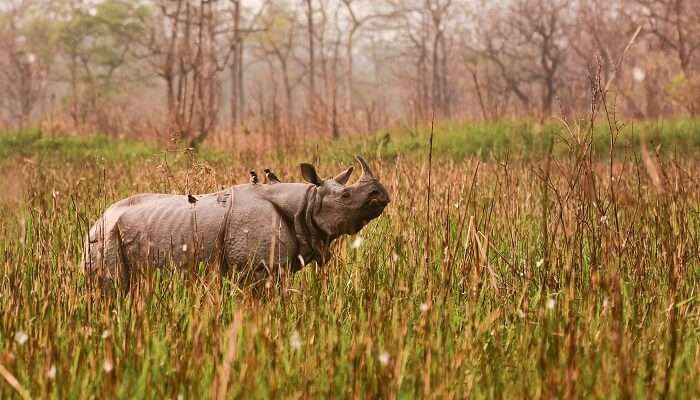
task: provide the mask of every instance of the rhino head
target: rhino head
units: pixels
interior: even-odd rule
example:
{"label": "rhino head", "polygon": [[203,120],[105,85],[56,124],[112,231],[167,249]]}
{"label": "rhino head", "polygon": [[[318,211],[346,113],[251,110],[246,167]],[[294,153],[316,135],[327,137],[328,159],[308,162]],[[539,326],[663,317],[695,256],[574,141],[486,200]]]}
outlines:
{"label": "rhino head", "polygon": [[321,180],[312,164],[301,163],[301,171],[305,180],[316,187],[316,209],[313,216],[314,223],[330,238],[334,238],[344,234],[355,234],[370,221],[379,216],[390,201],[387,191],[374,175],[365,160],[359,154],[356,158],[361,167],[362,173],[357,182],[351,185],[346,185],[353,171],[352,166],[331,179]]}

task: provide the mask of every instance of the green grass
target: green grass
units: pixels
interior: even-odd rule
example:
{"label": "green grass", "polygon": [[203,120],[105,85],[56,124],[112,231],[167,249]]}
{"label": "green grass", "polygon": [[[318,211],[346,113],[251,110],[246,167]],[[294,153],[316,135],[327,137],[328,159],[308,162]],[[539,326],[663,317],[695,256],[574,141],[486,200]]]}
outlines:
{"label": "green grass", "polygon": [[76,161],[90,157],[96,157],[114,161],[129,161],[146,158],[158,153],[158,148],[140,142],[129,140],[120,140],[101,135],[77,136],[50,136],[44,135],[38,131],[16,133],[0,132],[0,158],[7,159],[13,157],[58,157],[72,161]]}
{"label": "green grass", "polygon": [[[528,121],[506,121],[469,123],[451,121],[440,123],[436,127],[433,147],[435,155],[455,159],[474,157],[484,160],[525,159],[541,158],[548,153],[551,141],[553,145],[553,156],[565,157],[575,136],[582,140],[591,133],[585,121],[569,122],[567,128],[562,121],[550,121],[543,123]],[[700,150],[700,121],[693,120],[631,122],[622,126],[615,147],[616,155],[623,156],[638,153],[642,137],[650,146],[657,147],[666,154],[680,153],[686,155]],[[330,143],[327,153],[331,158],[346,157],[350,154],[359,153],[388,158],[415,153],[425,153],[431,126],[421,126],[415,130],[404,127],[381,131],[362,141],[352,137],[340,139]],[[610,149],[610,131],[606,122],[597,122],[594,128],[592,146],[596,157],[607,157]]]}
{"label": "green grass", "polygon": [[[85,163],[100,152],[95,148],[76,158],[58,156],[55,162],[14,166],[26,171],[22,201],[0,207],[0,363],[33,398],[203,398],[222,390],[230,398],[434,398],[698,398],[700,394],[700,285],[700,188],[694,178],[700,171],[692,151],[662,154],[657,166],[664,178],[656,189],[642,165],[618,157],[613,181],[603,160],[577,166],[563,148],[547,173],[547,161],[534,156],[515,162],[480,161],[473,140],[459,142],[464,125],[438,129],[431,184],[431,204],[427,207],[428,177],[424,131],[415,137],[393,136],[385,152],[356,138],[343,146],[320,147],[319,173],[332,176],[358,151],[377,159],[372,163],[393,198],[384,215],[362,230],[363,245],[352,248],[353,236],[336,241],[333,260],[322,270],[309,266],[268,293],[258,295],[205,267],[196,271],[148,270],[131,292],[108,295],[89,286],[78,265],[84,231],[111,202],[137,192],[213,191],[222,185],[245,181],[248,166],[231,159],[210,167],[197,162],[164,164],[148,155],[124,160],[117,156],[106,163]],[[268,163],[290,180],[299,180],[297,161],[314,150],[302,149],[283,158],[259,154],[256,167]],[[478,145],[515,149],[517,138],[503,139],[513,123],[503,123],[502,132]],[[664,127],[661,135],[679,137],[667,143],[689,140],[694,124]],[[19,396],[0,374],[0,399]],[[41,145],[33,145],[29,158],[47,154]],[[484,136],[495,130],[482,126]]]}
{"label": "green grass", "polygon": [[[563,122],[554,120],[543,123],[530,121],[504,120],[502,121],[470,123],[449,121],[438,124],[435,131],[433,149],[435,156],[456,159],[475,157],[485,160],[519,159],[524,160],[544,158],[552,142],[554,157],[565,157],[575,136],[582,140],[589,134],[586,121],[574,121],[565,126]],[[43,136],[40,131],[22,132],[0,132],[0,159],[14,159],[20,157],[42,157],[66,159],[72,161],[98,158],[111,161],[130,161],[162,157],[165,152],[156,146],[137,141],[112,138],[97,134],[86,136]],[[414,130],[403,127],[380,131],[365,137],[349,136],[330,141],[312,140],[304,146],[299,146],[295,153],[322,157],[324,161],[350,160],[354,154],[363,154],[367,157],[392,159],[400,155],[425,154],[431,126],[422,126]],[[617,156],[624,156],[638,153],[641,138],[652,148],[659,146],[661,153],[687,155],[700,151],[700,121],[677,119],[653,121],[632,122],[622,125],[615,149]],[[610,135],[607,123],[599,122],[595,124],[592,142],[593,154],[599,157],[607,157],[610,149]],[[230,159],[223,150],[205,146],[198,150],[197,159],[216,164],[224,163]],[[289,155],[288,149],[276,149],[276,159],[283,159]],[[172,158],[177,161],[184,151],[175,151]]]}
{"label": "green grass", "polygon": [[[183,157],[187,152],[182,149],[176,149],[176,151],[166,151],[156,145],[130,139],[120,139],[99,134],[76,136],[56,136],[43,134],[38,129],[18,132],[0,132],[0,160],[15,160],[23,158],[35,158],[76,162],[96,160],[103,160],[113,162],[131,162],[149,159],[161,159],[168,156],[176,162],[184,160],[188,157]],[[200,149],[196,157],[200,160],[215,163],[226,160],[224,153],[215,149],[205,147]]]}

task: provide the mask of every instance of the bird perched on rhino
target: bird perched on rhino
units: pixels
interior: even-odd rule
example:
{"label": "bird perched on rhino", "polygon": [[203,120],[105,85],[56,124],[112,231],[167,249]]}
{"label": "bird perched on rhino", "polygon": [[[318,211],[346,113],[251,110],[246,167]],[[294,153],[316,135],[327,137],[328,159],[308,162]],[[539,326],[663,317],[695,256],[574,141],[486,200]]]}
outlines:
{"label": "bird perched on rhino", "polygon": [[280,181],[271,169],[265,167],[264,172],[265,176],[265,180],[264,183],[269,184],[281,183],[280,182]]}
{"label": "bird perched on rhino", "polygon": [[249,173],[249,179],[251,184],[257,184],[259,181],[258,177],[255,171],[256,170],[250,170]]}
{"label": "bird perched on rhino", "polygon": [[372,220],[380,216],[390,201],[389,195],[362,157],[356,156],[363,172],[355,184],[347,184],[354,167],[349,167],[333,178],[323,179],[318,175],[314,166],[305,163],[300,165],[304,183],[283,182],[272,185],[236,185],[219,192],[197,195],[197,211],[188,205],[183,195],[157,194],[139,194],[117,202],[110,206],[91,228],[85,240],[82,263],[87,274],[107,284],[117,283],[128,287],[131,281],[145,268],[173,266],[181,268],[194,268],[201,263],[216,263],[223,273],[242,272],[239,276],[247,276],[248,281],[264,278],[269,274],[287,270],[296,271],[313,262],[322,267],[331,257],[331,243],[340,236],[357,233]]}
{"label": "bird perched on rhino", "polygon": [[197,202],[197,198],[191,194],[187,194],[187,199],[190,204],[195,204]]}

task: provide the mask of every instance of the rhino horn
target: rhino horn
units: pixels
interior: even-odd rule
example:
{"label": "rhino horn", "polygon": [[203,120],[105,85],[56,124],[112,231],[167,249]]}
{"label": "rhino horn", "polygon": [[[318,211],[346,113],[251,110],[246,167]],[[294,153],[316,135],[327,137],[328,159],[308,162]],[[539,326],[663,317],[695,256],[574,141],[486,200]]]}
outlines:
{"label": "rhino horn", "polygon": [[361,166],[362,174],[359,180],[364,181],[376,179],[369,166],[365,160],[359,155],[356,155],[356,158],[358,162],[359,162]]}

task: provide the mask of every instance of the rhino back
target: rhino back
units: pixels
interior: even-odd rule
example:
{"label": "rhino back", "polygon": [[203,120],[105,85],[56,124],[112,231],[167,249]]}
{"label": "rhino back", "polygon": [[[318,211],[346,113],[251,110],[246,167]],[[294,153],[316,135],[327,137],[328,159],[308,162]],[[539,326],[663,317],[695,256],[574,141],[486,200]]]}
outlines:
{"label": "rhino back", "polygon": [[96,266],[106,267],[110,274],[116,273],[120,262],[126,264],[123,268],[132,269],[138,265],[162,266],[172,262],[175,266],[186,267],[194,263],[214,261],[218,249],[222,250],[226,264],[239,270],[251,265],[287,264],[297,259],[298,247],[292,223],[279,212],[273,201],[266,197],[262,186],[240,185],[220,192],[198,195],[195,205],[189,203],[186,196],[161,194],[140,194],[115,202],[92,227],[85,248],[84,259],[89,261],[84,265],[89,271]]}
{"label": "rhino back", "polygon": [[86,242],[83,258],[87,271],[97,267],[105,267],[110,274],[114,274],[118,264],[124,260],[130,268],[140,264],[164,265],[172,260],[178,266],[197,261],[207,261],[213,250],[217,232],[220,228],[227,209],[226,194],[220,193],[201,195],[200,200],[194,205],[189,204],[186,196],[159,194],[141,194],[118,201],[108,208],[92,227]]}

